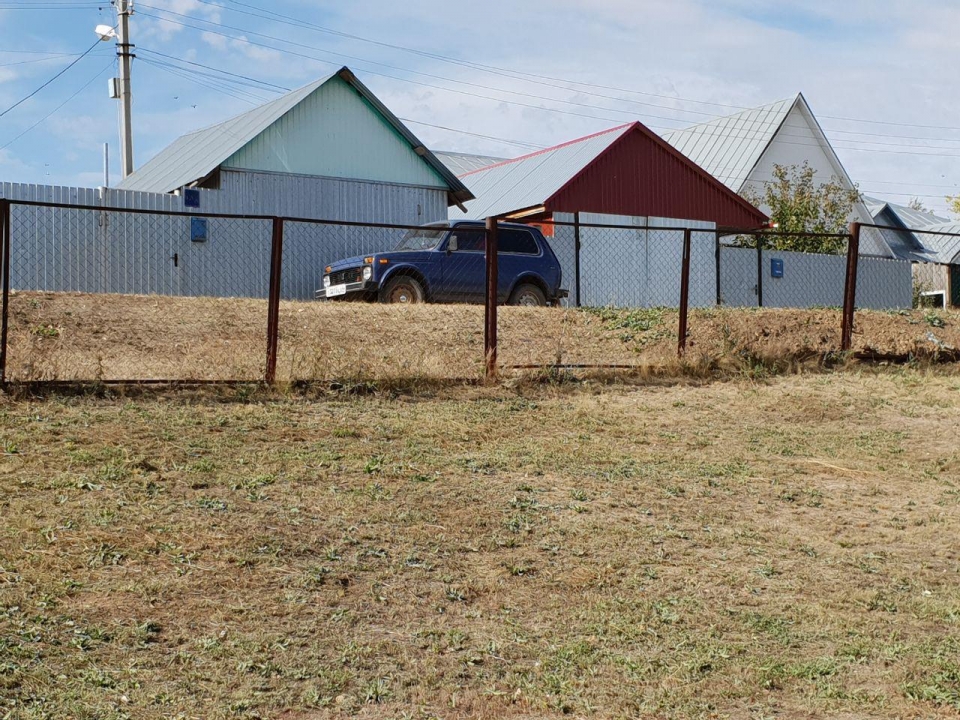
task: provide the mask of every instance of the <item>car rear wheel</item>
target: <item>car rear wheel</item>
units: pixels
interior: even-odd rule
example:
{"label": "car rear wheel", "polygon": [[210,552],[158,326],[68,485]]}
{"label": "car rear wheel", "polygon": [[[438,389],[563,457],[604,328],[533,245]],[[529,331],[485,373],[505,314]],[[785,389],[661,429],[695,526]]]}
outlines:
{"label": "car rear wheel", "polygon": [[537,286],[532,284],[521,284],[512,293],[509,300],[509,305],[528,306],[534,307],[545,306],[547,303],[545,293]]}
{"label": "car rear wheel", "polygon": [[380,301],[384,303],[395,304],[410,304],[421,303],[425,301],[425,293],[422,285],[414,278],[408,276],[394,277],[389,281],[380,292]]}

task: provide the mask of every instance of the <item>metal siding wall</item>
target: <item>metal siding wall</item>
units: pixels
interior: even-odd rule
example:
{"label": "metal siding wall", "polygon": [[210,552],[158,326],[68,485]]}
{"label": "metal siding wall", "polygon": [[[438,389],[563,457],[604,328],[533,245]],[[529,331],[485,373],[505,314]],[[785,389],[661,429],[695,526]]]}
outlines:
{"label": "metal siding wall", "polygon": [[[777,308],[842,307],[843,301],[847,258],[843,255],[825,255],[764,250],[762,254],[761,268],[763,273],[763,307]],[[856,304],[858,308],[883,310],[909,308],[912,304],[912,270],[910,262],[880,258],[861,257],[859,261]],[[725,247],[721,251],[721,295],[724,305],[753,307],[757,306],[757,258],[756,249]],[[784,278],[773,278],[770,272],[770,262],[773,258],[784,260]]]}
{"label": "metal siding wall", "polygon": [[720,270],[721,292],[721,304],[730,307],[754,307],[758,306],[756,251],[744,248],[721,246]]}
{"label": "metal siding wall", "polygon": [[[557,225],[554,229],[554,236],[547,239],[561,266],[562,280],[562,287],[569,291],[568,297],[561,301],[562,306],[576,307],[576,261],[575,257],[576,245],[575,230],[573,226]],[[558,222],[574,222],[574,215],[566,213],[557,213],[552,218]]]}
{"label": "metal siding wall", "polygon": [[[110,213],[109,208],[185,211],[201,217],[219,213],[274,215],[416,225],[446,219],[447,191],[377,183],[248,172],[224,172],[222,190],[200,190],[200,209],[184,209],[182,197],[166,194],[144,193],[110,189],[74,188],[0,183],[0,198],[104,206],[104,212],[13,206],[11,287],[18,290],[209,296],[266,297],[268,286],[272,229],[270,221],[209,220],[207,242],[190,242],[190,218]],[[287,223],[284,258],[284,297],[304,300],[313,298],[323,266],[338,258],[388,249],[399,239],[398,232],[333,226],[300,227]]]}
{"label": "metal siding wall", "polygon": [[[581,304],[585,306],[644,307],[675,307],[679,306],[683,247],[683,230],[636,230],[590,227],[581,227]],[[690,305],[695,308],[715,305],[716,286],[715,237],[712,222],[581,213],[581,222],[593,224],[651,226],[670,228],[699,228],[710,232],[692,232]],[[570,232],[550,241],[554,248],[569,248],[569,252],[557,253],[564,273],[564,285],[571,291],[571,298],[575,303],[575,292],[573,228],[562,228]],[[557,220],[572,221],[574,215],[559,213],[554,216]]]}
{"label": "metal siding wall", "polygon": [[883,258],[860,257],[858,263],[856,307],[880,310],[899,309],[908,309],[912,307],[913,297],[912,267],[910,262]]}

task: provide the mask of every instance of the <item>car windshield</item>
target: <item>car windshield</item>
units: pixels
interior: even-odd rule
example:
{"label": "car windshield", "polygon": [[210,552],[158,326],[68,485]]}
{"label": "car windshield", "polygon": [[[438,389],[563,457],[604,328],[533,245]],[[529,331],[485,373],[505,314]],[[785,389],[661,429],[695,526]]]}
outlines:
{"label": "car windshield", "polygon": [[395,248],[398,251],[413,251],[430,250],[436,247],[449,230],[447,227],[436,227],[432,228],[420,228],[409,231]]}

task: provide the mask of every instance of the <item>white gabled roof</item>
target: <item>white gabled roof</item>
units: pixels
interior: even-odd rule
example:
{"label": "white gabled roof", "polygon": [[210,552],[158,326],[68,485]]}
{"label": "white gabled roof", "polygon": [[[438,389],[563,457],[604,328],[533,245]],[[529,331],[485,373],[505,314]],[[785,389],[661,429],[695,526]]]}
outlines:
{"label": "white gabled roof", "polygon": [[680,152],[736,192],[740,191],[800,97],[792,98],[695,125],[689,128],[664,133],[662,137]]}
{"label": "white gabled roof", "polygon": [[[461,175],[460,178],[477,198],[467,205],[467,211],[462,217],[484,218],[540,206],[557,192],[615,142],[634,127],[635,123],[629,123],[611,129],[511,160],[505,161]],[[450,213],[451,219],[456,213],[452,207]]]}
{"label": "white gabled roof", "polygon": [[434,151],[434,155],[448,168],[456,175],[460,176],[466,173],[481,169],[507,160],[507,158],[448,151]]}

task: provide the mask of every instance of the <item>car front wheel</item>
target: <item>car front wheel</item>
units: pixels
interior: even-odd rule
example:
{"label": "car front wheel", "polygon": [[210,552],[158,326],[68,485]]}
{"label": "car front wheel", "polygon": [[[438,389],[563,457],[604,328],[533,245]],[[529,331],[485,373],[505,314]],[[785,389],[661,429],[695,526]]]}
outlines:
{"label": "car front wheel", "polygon": [[410,304],[421,303],[425,301],[425,293],[422,285],[414,278],[407,276],[392,278],[383,288],[380,292],[380,302],[392,304],[396,303],[403,304]]}
{"label": "car front wheel", "polygon": [[512,305],[538,307],[547,305],[545,293],[537,286],[532,284],[521,284],[513,291],[508,302]]}

